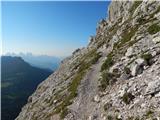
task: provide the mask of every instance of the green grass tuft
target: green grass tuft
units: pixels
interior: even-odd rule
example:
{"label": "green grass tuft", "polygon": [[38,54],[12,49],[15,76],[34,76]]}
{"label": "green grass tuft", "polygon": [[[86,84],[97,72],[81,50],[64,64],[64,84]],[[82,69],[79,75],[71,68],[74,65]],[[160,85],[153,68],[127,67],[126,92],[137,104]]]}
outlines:
{"label": "green grass tuft", "polygon": [[151,35],[156,33],[160,31],[160,26],[156,24],[151,25],[148,29],[148,31]]}
{"label": "green grass tuft", "polygon": [[109,71],[103,71],[102,74],[102,79],[100,81],[99,89],[100,91],[104,91],[107,87],[108,85],[112,85],[113,84],[117,81],[116,77],[118,76],[112,73],[107,72]]}
{"label": "green grass tuft", "polygon": [[101,57],[102,57],[101,53],[99,52],[98,54],[97,51],[94,55],[94,56],[91,61],[91,64],[95,64],[99,59]]}
{"label": "green grass tuft", "polygon": [[113,116],[109,115],[107,116],[107,120],[114,120]]}
{"label": "green grass tuft", "polygon": [[122,99],[125,104],[129,104],[135,97],[130,93],[125,93],[122,97]]}
{"label": "green grass tuft", "polygon": [[133,27],[129,30],[124,31],[122,35],[122,39],[113,46],[118,49],[124,45],[125,43],[130,42],[131,38],[134,36],[137,31],[138,27]]}
{"label": "green grass tuft", "polygon": [[126,74],[130,74],[131,72],[131,71],[128,67],[124,67],[124,71]]}
{"label": "green grass tuft", "polygon": [[110,103],[106,103],[103,108],[104,108],[104,112],[105,111],[109,110],[112,106],[112,104]]}
{"label": "green grass tuft", "polygon": [[152,116],[154,112],[151,110],[149,110],[147,111],[145,116],[148,118],[149,117],[151,117],[151,114]]}
{"label": "green grass tuft", "polygon": [[143,1],[139,0],[137,2],[136,0],[130,10],[131,14],[132,15],[136,9],[142,2]]}
{"label": "green grass tuft", "polygon": [[142,54],[141,57],[142,58],[146,61],[148,65],[152,65],[151,64],[150,60],[152,59],[152,55],[149,53],[145,54]]}
{"label": "green grass tuft", "polygon": [[101,67],[101,71],[108,70],[114,63],[113,59],[111,58],[113,57],[111,52],[107,57],[107,58],[104,62]]}

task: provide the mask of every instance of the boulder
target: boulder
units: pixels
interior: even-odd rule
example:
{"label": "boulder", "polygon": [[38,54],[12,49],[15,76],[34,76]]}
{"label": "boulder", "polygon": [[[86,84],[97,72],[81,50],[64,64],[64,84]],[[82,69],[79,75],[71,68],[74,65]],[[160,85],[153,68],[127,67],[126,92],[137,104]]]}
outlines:
{"label": "boulder", "polygon": [[153,16],[159,20],[160,20],[160,12],[159,12]]}
{"label": "boulder", "polygon": [[159,91],[160,93],[160,77],[157,77],[157,80],[152,81],[148,83],[148,87],[146,89],[146,95],[154,95],[158,93]]}
{"label": "boulder", "polygon": [[146,61],[144,59],[140,58],[136,59],[135,61],[138,65],[143,66],[147,65]]}
{"label": "boulder", "polygon": [[126,86],[123,86],[119,92],[117,93],[119,93],[119,97],[121,97],[125,94],[128,89],[128,88],[127,84]]}
{"label": "boulder", "polygon": [[127,52],[125,54],[126,57],[131,57],[133,54],[133,48],[131,47],[130,46],[127,50]]}
{"label": "boulder", "polygon": [[155,97],[160,97],[160,92],[156,94]]}
{"label": "boulder", "polygon": [[160,37],[159,36],[154,38],[151,40],[156,44],[160,42]]}
{"label": "boulder", "polygon": [[146,61],[144,59],[140,58],[138,58],[138,60],[137,58],[133,64],[132,63],[131,70],[131,75],[134,76],[135,76],[142,73],[144,68],[143,67],[147,65]]}
{"label": "boulder", "polygon": [[137,64],[133,64],[135,65],[132,65],[131,70],[131,74],[132,76],[136,76],[138,74],[142,73],[142,68],[139,68],[141,67]]}

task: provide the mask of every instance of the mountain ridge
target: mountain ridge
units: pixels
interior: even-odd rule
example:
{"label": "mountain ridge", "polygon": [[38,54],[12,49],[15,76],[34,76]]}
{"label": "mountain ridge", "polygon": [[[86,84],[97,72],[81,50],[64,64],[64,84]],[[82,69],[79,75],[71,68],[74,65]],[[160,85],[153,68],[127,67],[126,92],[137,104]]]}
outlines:
{"label": "mountain ridge", "polygon": [[1,57],[1,71],[2,69],[1,76],[1,98],[2,120],[11,120],[15,119],[20,111],[21,107],[27,102],[27,98],[33,93],[38,84],[48,77],[52,72],[44,69],[42,69],[35,67],[32,66],[26,62],[20,57],[2,56]]}
{"label": "mountain ridge", "polygon": [[27,62],[33,66],[46,69],[49,69],[53,71],[56,70],[59,65],[61,60],[63,59],[62,57],[58,57],[45,55],[35,55],[31,53],[25,53],[27,54],[23,53],[16,54],[14,53],[8,53],[4,55],[7,56],[18,56],[22,58]]}
{"label": "mountain ridge", "polygon": [[160,1],[112,1],[108,9],[109,14],[109,18],[100,21],[96,29],[96,35],[90,37],[90,42],[86,48],[79,49],[75,50],[71,56],[63,60],[58,70],[39,85],[35,93],[29,97],[29,101],[23,108],[16,120],[31,120],[35,119],[46,120],[57,120],[61,119],[70,120],[127,120],[160,119],[159,103],[160,91],[160,37]]}

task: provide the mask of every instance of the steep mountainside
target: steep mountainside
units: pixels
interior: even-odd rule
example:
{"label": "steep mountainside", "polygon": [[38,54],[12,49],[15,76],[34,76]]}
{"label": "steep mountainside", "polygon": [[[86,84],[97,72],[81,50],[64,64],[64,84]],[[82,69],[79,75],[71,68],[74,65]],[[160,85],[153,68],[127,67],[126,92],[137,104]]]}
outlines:
{"label": "steep mountainside", "polygon": [[0,119],[5,120],[14,120],[18,115],[23,105],[26,104],[27,100],[27,99],[33,92],[36,88],[38,84],[48,77],[52,72],[47,70],[34,67],[25,62],[22,58],[19,57],[3,56],[1,58],[1,71],[2,69],[1,78],[1,101],[2,118]]}
{"label": "steep mountainside", "polygon": [[105,20],[101,20],[97,27],[97,32],[95,36],[91,36],[89,45],[85,48],[75,50],[72,56],[65,59],[61,64],[60,68],[53,74],[39,85],[35,93],[29,97],[28,102],[23,108],[16,120],[57,120],[61,119],[70,120],[137,120],[141,119],[146,120],[160,120],[160,2],[158,1],[112,1],[108,10],[110,16]]}

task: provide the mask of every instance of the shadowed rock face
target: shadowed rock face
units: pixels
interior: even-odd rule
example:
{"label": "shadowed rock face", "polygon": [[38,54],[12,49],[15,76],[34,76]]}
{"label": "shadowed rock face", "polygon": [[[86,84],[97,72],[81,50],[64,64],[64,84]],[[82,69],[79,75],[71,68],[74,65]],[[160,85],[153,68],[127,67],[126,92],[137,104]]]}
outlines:
{"label": "shadowed rock face", "polygon": [[109,19],[103,20],[98,24],[96,35],[91,37],[89,45],[85,48],[79,49],[71,56],[62,61],[59,69],[42,83],[40,84],[34,94],[29,98],[33,101],[29,101],[23,108],[16,120],[57,120],[61,119],[70,120],[95,120],[118,119],[126,120],[129,119],[160,119],[160,97],[159,93],[160,63],[160,42],[157,41],[160,36],[160,1],[138,1],[134,2],[126,1],[121,2],[113,1],[109,7]]}

